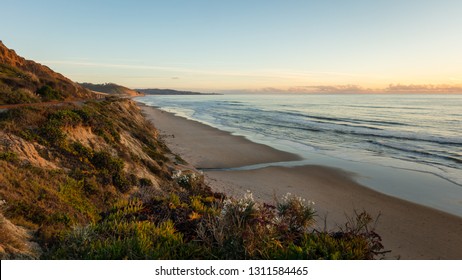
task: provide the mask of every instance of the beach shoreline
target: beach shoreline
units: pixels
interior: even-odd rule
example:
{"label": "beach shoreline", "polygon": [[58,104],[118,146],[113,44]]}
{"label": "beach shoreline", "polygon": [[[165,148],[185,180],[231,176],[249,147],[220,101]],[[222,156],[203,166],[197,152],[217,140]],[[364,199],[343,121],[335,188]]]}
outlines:
{"label": "beach shoreline", "polygon": [[377,192],[354,181],[350,174],[340,169],[314,165],[291,167],[283,167],[275,166],[252,170],[228,171],[220,171],[220,169],[263,163],[301,160],[300,156],[280,151],[264,145],[254,143],[241,136],[236,136],[201,123],[186,119],[150,106],[138,103],[148,120],[152,121],[171,150],[196,168],[203,169],[219,169],[204,172],[207,182],[213,190],[240,197],[247,190],[251,190],[255,197],[264,201],[272,201],[275,196],[280,196],[289,192],[315,202],[318,215],[318,225],[324,225],[324,219],[329,229],[335,229],[336,225],[342,225],[346,220],[345,215],[352,216],[355,211],[365,210],[374,217],[378,217],[377,232],[382,236],[385,249],[393,251],[386,258],[417,259],[462,259],[462,242],[458,233],[462,232],[462,218]]}

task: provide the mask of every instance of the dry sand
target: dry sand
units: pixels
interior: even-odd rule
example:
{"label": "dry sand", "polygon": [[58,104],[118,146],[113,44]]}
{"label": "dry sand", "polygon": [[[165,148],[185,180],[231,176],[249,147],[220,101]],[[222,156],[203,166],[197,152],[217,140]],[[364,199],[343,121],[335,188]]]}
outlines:
{"label": "dry sand", "polygon": [[[345,214],[351,216],[355,210],[365,210],[373,216],[380,216],[376,229],[382,237],[385,249],[393,251],[386,258],[417,259],[462,259],[462,218],[379,193],[357,183],[345,172],[341,170],[322,166],[302,166],[298,167],[270,167],[247,171],[208,171],[204,173],[208,182],[215,191],[222,191],[230,195],[240,196],[247,190],[251,190],[256,198],[272,202],[274,195],[280,196],[288,192],[296,194],[314,202],[318,215],[319,224],[322,228],[326,217],[328,228],[332,229],[346,222]],[[171,149],[197,168],[221,168],[242,166],[260,163],[297,160],[298,156],[273,149],[267,146],[254,143],[244,138],[230,134],[197,122],[191,121],[151,107],[141,106],[146,115],[160,131]]]}

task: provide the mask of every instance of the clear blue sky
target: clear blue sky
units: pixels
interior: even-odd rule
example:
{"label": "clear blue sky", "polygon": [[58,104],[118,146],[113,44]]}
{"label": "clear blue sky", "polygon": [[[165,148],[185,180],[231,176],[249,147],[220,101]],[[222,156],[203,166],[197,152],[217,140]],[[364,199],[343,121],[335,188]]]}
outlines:
{"label": "clear blue sky", "polygon": [[391,83],[412,84],[439,84],[462,85],[462,0],[412,1],[379,0],[373,1],[281,1],[211,1],[206,0],[132,1],[85,1],[56,1],[44,0],[38,1],[0,0],[2,9],[0,20],[0,40],[23,56],[38,61],[79,82],[115,82],[131,87],[162,87],[199,90],[220,90],[274,88],[282,89],[318,86],[356,85],[373,88],[384,87]]}

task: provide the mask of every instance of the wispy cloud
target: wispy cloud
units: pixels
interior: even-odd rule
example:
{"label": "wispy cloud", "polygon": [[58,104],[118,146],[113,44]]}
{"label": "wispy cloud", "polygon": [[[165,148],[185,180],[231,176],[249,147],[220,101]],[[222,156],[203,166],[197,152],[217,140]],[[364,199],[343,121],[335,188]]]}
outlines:
{"label": "wispy cloud", "polygon": [[408,85],[396,84],[390,84],[385,90],[389,92],[431,92],[438,93],[442,92],[449,93],[462,93],[462,86],[460,85],[455,85],[437,84],[439,85],[427,84],[422,85],[416,84],[418,85],[412,84]]}
{"label": "wispy cloud", "polygon": [[[40,61],[44,64],[51,65],[77,66],[101,69],[101,78],[109,78],[110,74],[106,75],[105,69],[114,69],[127,70],[115,76],[119,79],[130,81],[139,81],[143,79],[143,83],[148,83],[154,79],[182,80],[186,77],[204,77],[213,78],[215,84],[209,85],[218,88],[223,85],[219,81],[226,80],[234,81],[226,84],[227,92],[285,93],[412,93],[416,92],[431,93],[462,93],[462,84],[458,78],[450,78],[455,84],[390,84],[385,87],[371,88],[356,84],[347,84],[331,85],[335,81],[362,80],[367,81],[372,78],[383,79],[385,77],[372,77],[365,74],[328,71],[295,71],[291,69],[265,69],[229,70],[223,65],[214,67],[214,69],[206,69],[198,67],[172,67],[137,64],[93,62],[83,59],[77,60],[56,60]],[[239,81],[245,81],[252,89],[243,89],[231,90],[231,88],[239,88]],[[83,73],[76,73],[80,80],[87,78]],[[304,83],[309,85],[293,86],[289,85]]]}
{"label": "wispy cloud", "polygon": [[[365,76],[366,75],[355,73],[334,72],[324,71],[295,71],[291,69],[263,69],[241,70],[237,71],[222,69],[227,67],[225,66],[216,65],[213,69],[200,69],[204,66],[194,67],[174,67],[134,64],[107,63],[101,62],[92,62],[85,59],[80,60],[52,60],[40,61],[41,64],[72,66],[110,69],[131,70],[139,70],[154,71],[169,72],[200,75],[217,76],[252,77],[261,78],[276,79],[297,80],[310,78],[315,79],[322,77],[352,77],[356,78]],[[234,69],[237,66],[233,66]]]}
{"label": "wispy cloud", "polygon": [[417,85],[413,84],[409,85],[395,84],[391,84],[387,87],[383,88],[368,88],[357,85],[348,84],[346,85],[321,85],[299,86],[290,87],[286,88],[268,87],[250,90],[240,90],[235,92],[271,93],[279,94],[290,93],[298,93],[302,94],[315,93],[462,93],[462,85],[448,85],[442,84],[434,85],[430,84],[424,85]]}
{"label": "wispy cloud", "polygon": [[299,86],[295,86],[286,88],[268,87],[252,90],[252,92],[259,93],[359,93],[374,92],[377,90],[362,87],[358,85],[351,85],[321,85]]}
{"label": "wispy cloud", "polygon": [[204,73],[204,71],[175,67],[167,67],[159,66],[126,64],[103,63],[99,62],[80,61],[60,60],[50,60],[48,61],[40,61],[40,63],[54,65],[82,66],[98,68],[126,69],[149,70],[155,70],[181,72],[187,72]]}

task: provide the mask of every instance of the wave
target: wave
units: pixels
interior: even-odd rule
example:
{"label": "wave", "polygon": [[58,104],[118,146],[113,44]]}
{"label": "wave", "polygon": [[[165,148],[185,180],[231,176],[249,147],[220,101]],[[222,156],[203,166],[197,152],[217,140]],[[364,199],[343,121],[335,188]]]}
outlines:
{"label": "wave", "polygon": [[[291,129],[300,130],[322,132],[331,132],[344,135],[346,134],[364,137],[365,138],[373,137],[380,138],[401,140],[414,141],[418,141],[437,144],[448,145],[459,147],[462,147],[462,139],[428,135],[429,136],[420,135],[413,133],[398,132],[389,130],[377,129],[365,126],[357,126],[345,124],[331,123],[320,123],[321,125],[314,127],[309,124],[305,124],[290,122],[286,122],[286,124],[281,124],[282,121],[277,122],[273,120],[269,123],[254,121],[255,124],[262,124],[268,126],[273,126]],[[348,129],[341,129],[344,128],[356,128],[356,130]]]}
{"label": "wave", "polygon": [[403,123],[399,122],[387,121],[365,120],[361,119],[343,118],[338,118],[326,117],[295,112],[288,111],[286,112],[280,112],[280,113],[289,115],[297,117],[301,117],[320,120],[324,120],[336,122],[348,122],[360,124],[366,123],[373,124],[385,125],[404,126],[408,126],[408,124]]}
{"label": "wave", "polygon": [[427,156],[433,158],[437,158],[442,159],[447,161],[451,161],[460,164],[462,164],[462,159],[457,158],[449,155],[443,155],[435,153],[432,153],[425,150],[419,149],[415,149],[412,147],[408,147],[410,148],[400,145],[394,145],[389,143],[385,143],[377,141],[372,140],[368,140],[367,142],[375,145],[395,150],[399,151],[418,155]]}
{"label": "wave", "polygon": [[410,110],[422,110],[426,108],[420,107],[408,107],[390,106],[381,106],[363,105],[344,105],[347,107],[357,108],[374,109],[391,109]]}
{"label": "wave", "polygon": [[[462,140],[453,129],[458,120],[453,117],[461,114],[457,111],[449,110],[441,115],[439,109],[442,105],[431,100],[422,107],[411,104],[400,103],[395,100],[389,100],[387,104],[352,104],[347,102],[338,107],[332,107],[330,103],[323,99],[297,102],[289,101],[289,104],[282,100],[278,103],[248,97],[240,100],[224,100],[215,98],[190,101],[176,98],[160,100],[163,106],[185,107],[194,110],[194,118],[234,130],[293,141],[302,142],[307,145],[318,147],[322,150],[331,147],[346,147],[353,150],[364,149],[366,142],[377,147],[384,147],[383,156],[393,157],[397,156],[420,163],[452,165],[459,169],[462,162]],[[430,120],[431,115],[426,115],[427,110],[431,113],[438,109],[438,118]],[[454,125],[448,120],[455,119]],[[396,142],[403,142],[402,144],[392,145]],[[418,110],[418,115],[411,115]]]}

